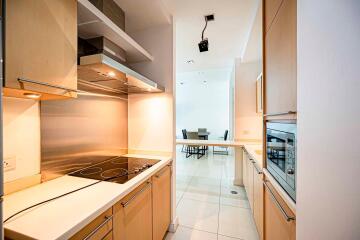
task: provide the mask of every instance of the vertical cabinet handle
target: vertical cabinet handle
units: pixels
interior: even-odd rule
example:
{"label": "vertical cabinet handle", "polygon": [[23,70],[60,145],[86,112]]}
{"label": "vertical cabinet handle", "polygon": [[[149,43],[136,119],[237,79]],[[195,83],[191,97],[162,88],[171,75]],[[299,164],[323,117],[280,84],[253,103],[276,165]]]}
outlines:
{"label": "vertical cabinet handle", "polygon": [[288,222],[296,219],[294,218],[296,217],[293,217],[289,216],[281,205],[278,201],[268,185],[267,186],[267,181],[262,182],[268,191],[273,201],[280,211],[286,220]]}

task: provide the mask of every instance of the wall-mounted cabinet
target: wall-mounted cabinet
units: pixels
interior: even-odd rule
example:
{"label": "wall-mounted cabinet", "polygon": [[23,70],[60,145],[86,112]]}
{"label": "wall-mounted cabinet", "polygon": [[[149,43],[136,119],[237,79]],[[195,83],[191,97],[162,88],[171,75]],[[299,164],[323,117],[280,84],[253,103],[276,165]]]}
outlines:
{"label": "wall-mounted cabinet", "polygon": [[126,53],[126,58],[127,62],[131,63],[145,61],[151,61],[154,59],[152,55],[141,46],[122,29],[116,24],[111,20],[88,0],[78,0],[78,29],[79,37],[86,39],[102,36],[106,37],[108,39],[123,49]]}
{"label": "wall-mounted cabinet", "polygon": [[[41,93],[41,98],[76,97],[77,81],[77,0],[51,0],[35,1],[19,0],[15,1],[11,0],[7,0],[6,5],[5,62],[4,94],[12,96],[23,96],[20,94],[34,92]],[[23,78],[23,82],[18,80]]]}
{"label": "wall-mounted cabinet", "polygon": [[296,10],[296,0],[286,0],[282,1],[264,0],[265,15],[264,18],[265,25],[264,40],[264,67],[265,89],[265,114],[272,114],[292,111],[296,111],[297,107],[297,65],[297,59]]}

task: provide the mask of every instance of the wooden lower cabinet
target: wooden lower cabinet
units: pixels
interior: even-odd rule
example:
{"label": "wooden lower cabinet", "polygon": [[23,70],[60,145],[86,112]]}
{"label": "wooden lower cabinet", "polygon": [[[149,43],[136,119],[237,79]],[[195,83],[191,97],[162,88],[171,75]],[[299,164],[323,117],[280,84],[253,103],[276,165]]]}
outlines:
{"label": "wooden lower cabinet", "polygon": [[123,198],[81,230],[72,237],[71,240],[80,240],[80,239],[95,240],[162,240],[166,233],[170,223],[171,217],[171,164],[163,168],[156,173],[149,179]]}
{"label": "wooden lower cabinet", "polygon": [[152,192],[153,202],[152,200],[153,208],[153,240],[162,240],[166,233],[170,223],[171,213],[171,165],[165,167],[153,176],[152,179],[153,184],[152,188]]}
{"label": "wooden lower cabinet", "polygon": [[[287,219],[285,215],[286,213],[289,217],[293,217],[294,215],[287,206],[281,198],[276,192],[276,191],[268,181],[266,183],[269,187],[269,189],[265,187],[264,198],[264,240],[296,240],[296,221]],[[284,214],[281,210],[283,208],[285,212]]]}
{"label": "wooden lower cabinet", "polygon": [[253,196],[254,194],[253,203],[253,214],[257,230],[259,235],[259,239],[263,239],[263,215],[264,207],[263,209],[264,197],[263,176],[262,172],[255,169],[254,168],[254,173]]}
{"label": "wooden lower cabinet", "polygon": [[73,240],[84,240],[82,239],[93,240],[112,239],[113,219],[113,209],[112,207],[106,211],[99,216],[85,227],[69,239]]}
{"label": "wooden lower cabinet", "polygon": [[152,240],[152,188],[151,183],[152,182],[148,181],[137,188],[123,199],[117,203],[113,207],[114,214],[113,223],[113,236],[114,240]]}

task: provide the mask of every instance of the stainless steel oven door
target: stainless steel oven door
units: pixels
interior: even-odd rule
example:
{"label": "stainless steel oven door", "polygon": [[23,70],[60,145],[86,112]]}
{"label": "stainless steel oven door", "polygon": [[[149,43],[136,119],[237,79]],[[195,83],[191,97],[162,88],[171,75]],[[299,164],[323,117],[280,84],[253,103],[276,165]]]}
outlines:
{"label": "stainless steel oven door", "polygon": [[296,192],[296,124],[292,123],[279,123],[267,122],[266,136],[267,140],[266,142],[267,154],[267,169],[274,177],[289,195],[295,200],[296,195],[295,190]]}

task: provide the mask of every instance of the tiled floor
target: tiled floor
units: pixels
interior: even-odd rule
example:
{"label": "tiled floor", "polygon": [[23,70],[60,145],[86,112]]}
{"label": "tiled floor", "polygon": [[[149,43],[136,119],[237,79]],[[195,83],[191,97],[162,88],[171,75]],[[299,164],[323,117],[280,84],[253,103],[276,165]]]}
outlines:
{"label": "tiled floor", "polygon": [[[258,239],[258,237],[256,229],[244,188],[232,185],[232,181],[234,176],[234,157],[231,155],[227,156],[221,155],[213,155],[211,149],[207,155],[198,160],[195,156],[186,159],[184,153],[182,153],[178,147],[176,163],[176,183],[177,213],[180,225],[175,234],[169,233],[165,240],[231,240],[238,239],[249,240]],[[230,192],[235,190],[236,194]]]}

